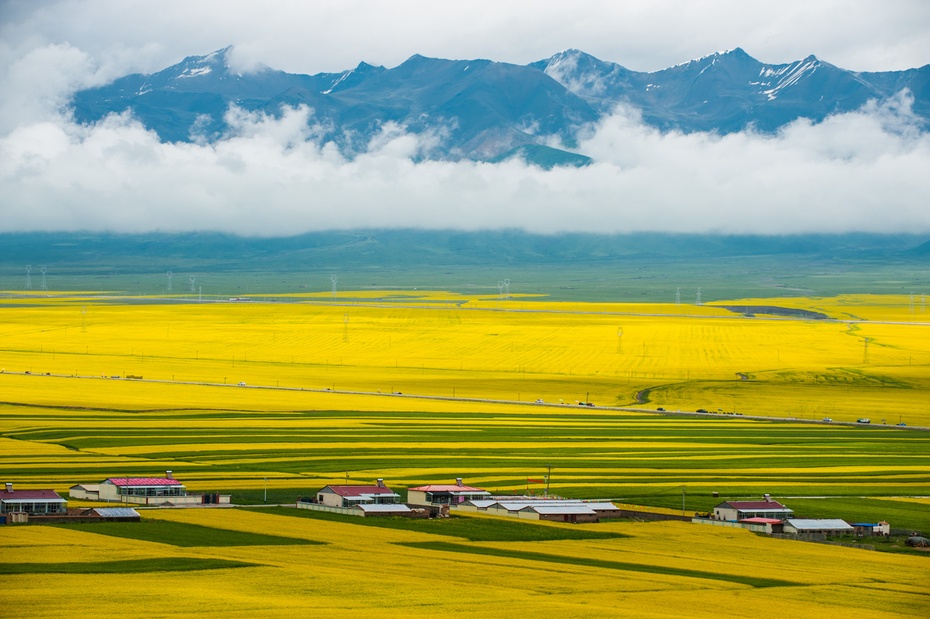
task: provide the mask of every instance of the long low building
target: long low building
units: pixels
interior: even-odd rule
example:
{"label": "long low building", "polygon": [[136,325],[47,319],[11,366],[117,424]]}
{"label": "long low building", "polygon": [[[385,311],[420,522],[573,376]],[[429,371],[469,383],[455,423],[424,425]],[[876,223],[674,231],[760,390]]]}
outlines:
{"label": "long low building", "polygon": [[490,492],[483,489],[465,485],[462,478],[456,478],[456,484],[433,484],[409,488],[407,495],[407,503],[412,505],[433,506],[453,506],[471,500],[480,500],[491,496]]}
{"label": "long low building", "polygon": [[534,497],[501,497],[488,499],[466,500],[455,508],[458,511],[487,512],[485,513],[528,519],[578,523],[583,522],[597,522],[603,518],[617,518],[621,516],[621,510],[611,502],[599,501],[586,501],[579,499],[542,499]]}
{"label": "long low building", "polygon": [[716,506],[713,513],[714,519],[735,522],[751,518],[785,519],[793,516],[793,511],[777,501],[772,500],[767,497],[762,501],[726,501]]}
{"label": "long low building", "polygon": [[745,526],[751,530],[758,532],[769,534],[778,533],[782,533],[784,524],[782,520],[773,518],[767,518],[756,517],[752,518],[747,518],[739,521],[739,524]]}
{"label": "long low building", "polygon": [[800,519],[790,518],[785,520],[784,525],[784,532],[788,534],[803,535],[823,535],[827,536],[849,534],[855,531],[854,527],[840,519]]}
{"label": "long low building", "polygon": [[412,511],[410,507],[405,504],[394,503],[392,504],[356,504],[351,509],[358,512],[365,517],[381,516],[398,517],[409,517]]}
{"label": "long low building", "polygon": [[364,504],[396,504],[400,498],[398,494],[385,485],[384,480],[379,477],[375,485],[328,485],[316,492],[316,502],[322,505],[338,508],[348,508]]}
{"label": "long low building", "polygon": [[14,490],[12,483],[6,483],[5,489],[0,491],[0,514],[25,513],[33,516],[67,514],[67,501],[53,490],[44,489],[36,490]]}
{"label": "long low building", "polygon": [[576,523],[595,522],[599,522],[599,517],[597,513],[583,503],[572,503],[560,505],[531,505],[523,508],[517,513],[518,517],[528,517],[532,519],[551,521]]}
{"label": "long low building", "polygon": [[164,477],[110,477],[97,484],[79,484],[69,488],[69,494],[72,499],[80,500],[127,503],[143,505],[160,505],[229,504],[231,500],[231,495],[207,494],[189,494],[184,484],[177,480],[169,469]]}

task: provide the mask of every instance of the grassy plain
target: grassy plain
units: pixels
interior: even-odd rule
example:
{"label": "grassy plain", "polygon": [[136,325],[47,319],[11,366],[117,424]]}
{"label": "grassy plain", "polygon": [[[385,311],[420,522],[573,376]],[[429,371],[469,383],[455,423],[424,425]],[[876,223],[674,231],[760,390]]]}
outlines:
{"label": "grassy plain", "polygon": [[[235,303],[195,303],[185,299],[21,296],[4,300],[0,318],[0,473],[18,487],[53,487],[64,494],[70,485],[122,475],[159,475],[169,468],[193,491],[230,492],[239,503],[286,503],[333,482],[368,483],[380,476],[397,489],[464,476],[465,482],[503,493],[542,492],[526,479],[550,476],[551,492],[565,496],[613,498],[628,503],[705,512],[721,500],[773,494],[803,516],[892,521],[893,527],[930,531],[930,513],[924,500],[930,486],[930,432],[893,425],[930,426],[930,319],[906,295],[795,300],[791,306],[826,313],[827,320],[742,315],[714,306],[556,303],[543,297],[471,297],[446,292],[301,294]],[[698,603],[725,610],[727,616],[756,616],[758,607],[795,616],[901,617],[926,615],[926,559],[758,538],[746,532],[686,525],[610,523],[591,530],[621,535],[605,539],[496,539],[434,529],[406,531],[272,513],[220,510],[146,511],[146,516],[190,543],[174,545],[140,533],[128,540],[91,527],[8,527],[0,537],[0,580],[19,608],[38,598],[26,616],[100,611],[127,591],[149,615],[280,616],[311,601],[322,616],[377,611],[380,617],[434,611],[466,617],[499,614],[434,596],[453,582],[488,605],[526,604],[568,617],[603,615],[680,616]],[[93,602],[81,596],[91,582],[72,568],[76,560],[96,564]],[[307,540],[314,546],[242,537],[224,531]],[[714,415],[656,415],[655,407],[685,411],[706,408]],[[61,563],[57,572],[20,568],[19,563]],[[723,303],[790,306],[786,300],[752,299]],[[160,569],[172,561],[189,571],[179,574]],[[684,608],[668,604],[671,595],[686,598]],[[869,427],[851,423],[863,415],[873,420]]]}

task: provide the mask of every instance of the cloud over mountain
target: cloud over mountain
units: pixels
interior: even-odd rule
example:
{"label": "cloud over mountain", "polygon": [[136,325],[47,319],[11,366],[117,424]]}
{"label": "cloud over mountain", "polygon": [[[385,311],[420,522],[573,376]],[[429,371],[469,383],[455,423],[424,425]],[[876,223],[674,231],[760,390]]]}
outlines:
{"label": "cloud over mountain", "polygon": [[82,127],[63,114],[23,126],[0,138],[0,185],[4,230],[103,230],[119,232],[213,230],[249,235],[279,236],[315,230],[394,227],[480,229],[514,228],[546,233],[573,231],[603,232],[662,231],[763,233],[868,231],[873,232],[930,231],[930,216],[922,200],[930,191],[930,137],[919,128],[906,93],[886,103],[828,117],[824,122],[795,121],[772,135],[748,130],[723,135],[701,132],[662,131],[644,123],[638,110],[622,106],[590,127],[577,146],[595,159],[591,166],[545,169],[515,159],[497,163],[423,160],[417,155],[431,148],[432,135],[412,133],[397,123],[384,125],[362,152],[348,158],[335,143],[320,139],[325,132],[309,106],[286,107],[278,116],[231,107],[226,116],[231,131],[217,141],[166,143],[127,113],[111,116],[94,125]]}

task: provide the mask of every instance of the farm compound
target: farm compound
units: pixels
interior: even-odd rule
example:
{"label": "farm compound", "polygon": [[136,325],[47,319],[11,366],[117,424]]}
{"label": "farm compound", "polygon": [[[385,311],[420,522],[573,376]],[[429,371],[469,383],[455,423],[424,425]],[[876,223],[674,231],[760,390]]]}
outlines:
{"label": "farm compound", "polygon": [[108,478],[98,484],[79,484],[69,488],[69,496],[73,499],[96,501],[130,503],[144,505],[230,504],[232,495],[206,494],[188,494],[185,486],[173,477],[172,471],[168,470],[164,478],[144,477],[114,477]]}

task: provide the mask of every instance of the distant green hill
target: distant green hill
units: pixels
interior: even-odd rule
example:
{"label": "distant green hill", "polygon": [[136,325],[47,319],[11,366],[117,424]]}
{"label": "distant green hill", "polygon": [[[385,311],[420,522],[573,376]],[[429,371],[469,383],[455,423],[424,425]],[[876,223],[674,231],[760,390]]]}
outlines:
{"label": "distant green hill", "polygon": [[518,147],[489,160],[490,163],[496,163],[515,158],[519,158],[528,163],[548,170],[560,166],[583,167],[590,164],[593,160],[586,156],[538,144],[529,144]]}
{"label": "distant green hill", "polygon": [[157,294],[167,292],[167,272],[173,272],[173,291],[221,295],[330,290],[332,274],[338,274],[340,290],[427,287],[471,293],[499,294],[497,283],[509,278],[512,293],[540,293],[563,299],[587,300],[674,301],[694,302],[698,286],[705,301],[763,296],[829,295],[843,293],[925,294],[929,289],[927,238],[908,235],[866,235],[741,236],[648,234],[604,235],[580,234],[536,235],[518,231],[430,231],[406,229],[322,232],[283,238],[250,238],[214,233],[124,235],[79,233],[0,234],[0,290],[42,289],[41,267],[47,270],[46,286],[51,290],[102,290],[141,294]]}

